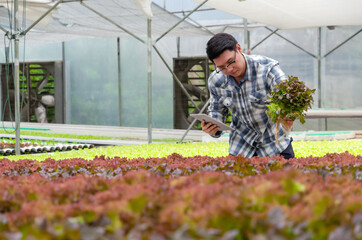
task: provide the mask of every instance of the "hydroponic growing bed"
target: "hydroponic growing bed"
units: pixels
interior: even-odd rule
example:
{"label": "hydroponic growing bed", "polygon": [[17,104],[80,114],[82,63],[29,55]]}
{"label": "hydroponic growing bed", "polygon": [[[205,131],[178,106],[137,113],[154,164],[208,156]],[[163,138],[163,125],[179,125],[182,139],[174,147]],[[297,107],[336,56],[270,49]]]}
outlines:
{"label": "hydroponic growing bed", "polygon": [[287,160],[280,157],[270,157],[246,159],[240,156],[227,156],[227,144],[223,143],[154,144],[146,145],[99,148],[52,154],[13,156],[0,160],[0,197],[0,238],[49,239],[333,239],[362,239],[362,141],[324,141],[322,142],[295,142],[294,147],[298,158]]}
{"label": "hydroponic growing bed", "polygon": [[[75,143],[61,143],[53,141],[31,141],[23,140],[20,144],[20,149],[19,149],[21,154],[38,153],[52,152],[59,151],[75,150],[87,148],[93,148],[94,146],[93,144]],[[13,139],[1,139],[0,144],[0,155],[12,155],[16,153],[15,146],[15,140]]]}

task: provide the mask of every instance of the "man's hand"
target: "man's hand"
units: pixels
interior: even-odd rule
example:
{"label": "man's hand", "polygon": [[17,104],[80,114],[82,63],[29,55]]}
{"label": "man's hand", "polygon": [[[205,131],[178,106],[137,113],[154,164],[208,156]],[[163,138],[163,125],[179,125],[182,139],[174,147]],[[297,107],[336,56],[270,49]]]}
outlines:
{"label": "man's hand", "polygon": [[294,121],[289,118],[285,117],[283,119],[285,120],[289,128],[291,128],[293,125]]}
{"label": "man's hand", "polygon": [[210,123],[212,122],[206,123],[204,119],[201,123],[202,128],[202,132],[203,131],[208,134],[213,135],[215,135],[218,131],[220,127],[218,125],[214,124]]}

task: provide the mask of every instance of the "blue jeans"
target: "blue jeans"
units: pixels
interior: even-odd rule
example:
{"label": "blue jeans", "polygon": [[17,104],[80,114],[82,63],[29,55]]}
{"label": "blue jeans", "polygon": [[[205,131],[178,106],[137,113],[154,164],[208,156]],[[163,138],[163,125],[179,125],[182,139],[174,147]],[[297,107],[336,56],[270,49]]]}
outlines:
{"label": "blue jeans", "polygon": [[[291,138],[290,144],[288,146],[284,151],[279,154],[285,158],[283,159],[288,159],[296,157],[295,156],[294,152],[291,142],[292,144],[293,139]],[[254,155],[254,156],[258,156],[255,152]]]}
{"label": "blue jeans", "polygon": [[288,146],[282,153],[279,154],[282,156],[286,159],[294,158],[295,156],[293,148],[291,142],[292,144],[293,139],[291,138],[290,144]]}

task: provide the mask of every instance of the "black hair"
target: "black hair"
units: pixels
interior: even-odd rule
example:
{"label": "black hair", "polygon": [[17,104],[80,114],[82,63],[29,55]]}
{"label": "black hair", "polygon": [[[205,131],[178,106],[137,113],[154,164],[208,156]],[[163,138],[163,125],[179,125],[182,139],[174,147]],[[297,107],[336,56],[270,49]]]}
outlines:
{"label": "black hair", "polygon": [[208,57],[213,63],[213,59],[217,58],[218,57],[226,50],[236,50],[236,44],[238,43],[235,38],[231,35],[226,33],[218,33],[210,39],[207,43],[206,52],[208,56]]}

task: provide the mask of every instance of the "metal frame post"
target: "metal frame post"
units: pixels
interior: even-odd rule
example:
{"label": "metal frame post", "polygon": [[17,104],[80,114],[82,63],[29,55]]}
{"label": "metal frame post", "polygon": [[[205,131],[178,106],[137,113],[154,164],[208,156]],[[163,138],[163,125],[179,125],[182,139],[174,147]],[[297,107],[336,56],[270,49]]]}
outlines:
{"label": "metal frame post", "polygon": [[148,143],[152,143],[152,45],[151,26],[151,17],[148,17],[147,22],[147,45],[148,65]]}
{"label": "metal frame post", "polygon": [[[18,14],[19,2],[18,0],[14,0],[13,16],[14,22],[13,35],[10,37],[14,39],[14,88],[15,95],[14,93],[15,107],[14,105],[15,111],[15,154],[20,156],[20,94],[19,71],[19,41],[20,35],[25,35],[29,31],[38,23],[44,18],[55,8],[64,0],[60,0],[45,13],[29,27],[24,31],[20,33]],[[0,29],[4,30],[3,28]]]}
{"label": "metal frame post", "polygon": [[319,27],[318,30],[318,54],[317,58],[318,64],[318,108],[321,108],[322,106],[322,99],[321,86],[322,88],[321,79],[321,57],[322,59],[321,52],[321,27]]}
{"label": "metal frame post", "polygon": [[20,94],[19,73],[19,40],[18,27],[19,29],[18,22],[18,0],[14,0],[14,33],[15,41],[14,58],[15,56],[14,65],[14,75],[15,107],[14,105],[15,111],[15,132],[16,138],[15,151],[16,155],[20,155]]}
{"label": "metal frame post", "polygon": [[244,50],[243,52],[247,54],[249,52],[250,46],[249,32],[248,27],[247,19],[245,18],[243,18],[244,30]]}
{"label": "metal frame post", "polygon": [[120,37],[118,37],[117,40],[117,55],[118,79],[118,95],[119,101],[118,99],[119,109],[119,124],[121,127],[122,123],[122,113],[121,90],[121,65],[120,48]]}

